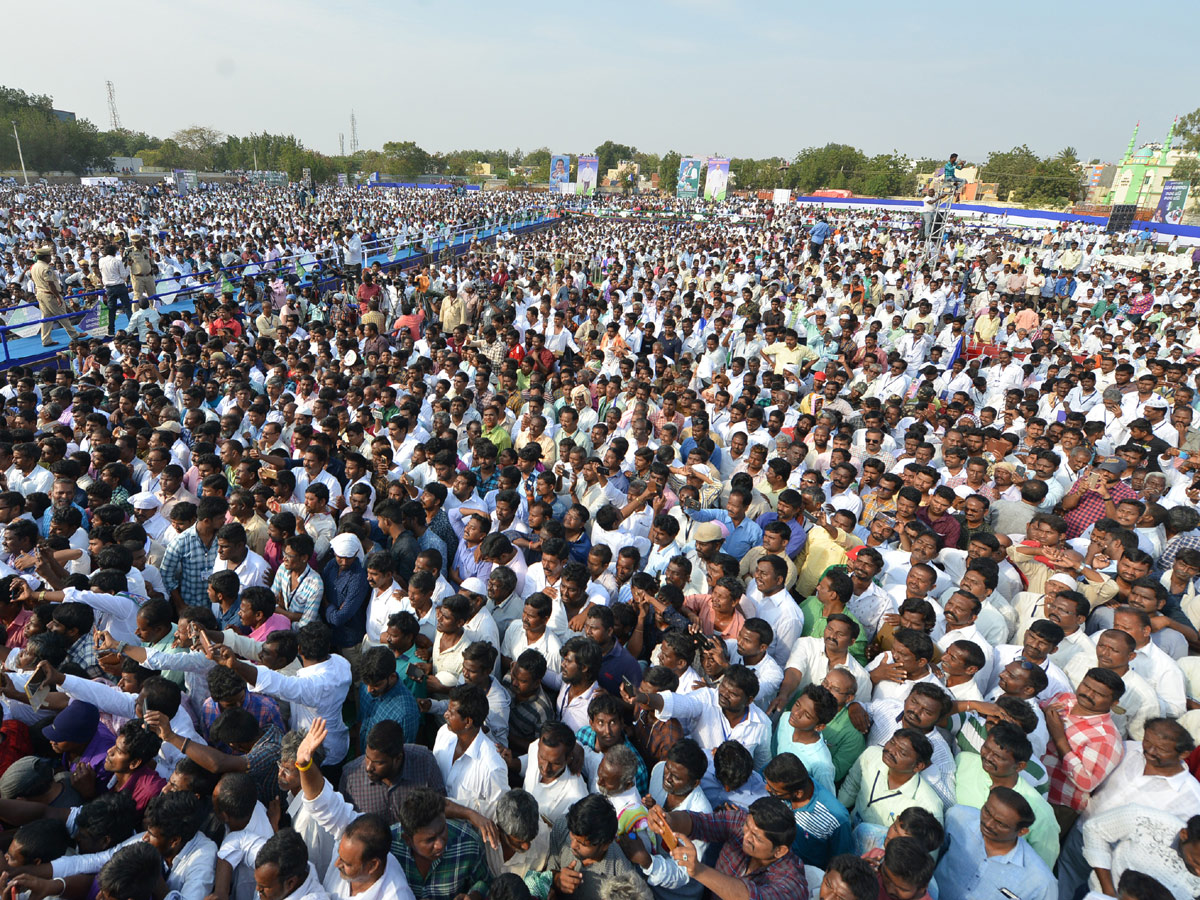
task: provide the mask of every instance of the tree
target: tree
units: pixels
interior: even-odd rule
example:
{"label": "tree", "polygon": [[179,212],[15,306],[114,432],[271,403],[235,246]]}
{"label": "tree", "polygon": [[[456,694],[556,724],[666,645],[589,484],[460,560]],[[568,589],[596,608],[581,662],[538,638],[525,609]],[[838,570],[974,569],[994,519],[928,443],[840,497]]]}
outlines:
{"label": "tree", "polygon": [[878,197],[901,196],[909,196],[915,192],[916,180],[911,161],[905,156],[895,153],[876,155],[866,162],[865,171],[856,184],[855,193]]}
{"label": "tree", "polygon": [[206,126],[194,125],[175,132],[170,139],[180,148],[183,167],[200,170],[212,170],[215,165],[216,151],[224,139],[223,133],[216,129]]}
{"label": "tree", "polygon": [[[86,119],[63,121],[53,113],[53,101],[49,96],[29,94],[19,89],[0,87],[0,121],[15,124],[20,134],[21,148],[26,168],[32,172],[68,171],[81,175],[94,168],[107,169],[110,155],[97,128]],[[0,167],[10,169],[18,168],[21,163],[11,125],[0,129]]]}
{"label": "tree", "polygon": [[660,161],[658,168],[659,182],[659,189],[669,196],[675,196],[679,170],[682,159],[681,154],[673,150],[665,154]]}
{"label": "tree", "polygon": [[1180,146],[1185,150],[1200,151],[1200,107],[1179,119],[1175,127],[1175,136]]}
{"label": "tree", "polygon": [[595,154],[598,159],[599,172],[601,177],[610,169],[615,169],[622,160],[632,160],[636,153],[636,149],[626,145],[614,143],[610,140],[604,142],[595,149]]}
{"label": "tree", "polygon": [[851,146],[831,143],[821,148],[807,148],[797,154],[787,174],[787,186],[797,191],[805,193],[822,188],[849,187],[849,177],[855,176],[864,169],[867,159],[861,151]]}
{"label": "tree", "polygon": [[1194,186],[1200,183],[1200,160],[1195,157],[1184,157],[1172,168],[1171,179],[1188,181]]}
{"label": "tree", "polygon": [[979,177],[982,182],[993,182],[997,184],[997,196],[1002,200],[1008,200],[1012,194],[1014,199],[1021,201],[1028,191],[1029,177],[1033,175],[1041,161],[1025,144],[1005,152],[995,151],[989,154],[988,159],[981,169]]}
{"label": "tree", "polygon": [[383,145],[383,153],[389,160],[389,169],[400,181],[411,181],[419,176],[427,173],[433,160],[429,154],[412,141],[403,142],[388,142]]}

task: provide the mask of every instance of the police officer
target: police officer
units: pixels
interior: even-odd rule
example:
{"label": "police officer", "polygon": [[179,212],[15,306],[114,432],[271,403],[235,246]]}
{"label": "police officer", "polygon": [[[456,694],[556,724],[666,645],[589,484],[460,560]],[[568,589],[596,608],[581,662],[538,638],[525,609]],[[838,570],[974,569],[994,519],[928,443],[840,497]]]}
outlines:
{"label": "police officer", "polygon": [[155,294],[155,281],[154,274],[155,268],[150,252],[146,246],[145,236],[141,234],[135,234],[132,238],[133,246],[126,252],[126,262],[131,274],[134,299],[138,300],[151,297]]}
{"label": "police officer", "polygon": [[[51,264],[55,252],[53,246],[45,245],[36,249],[35,253],[36,261],[31,271],[31,278],[35,287],[36,297],[42,318],[66,314],[61,283],[58,273]],[[51,335],[55,322],[43,321],[41,325],[41,339],[43,346],[52,346]],[[59,320],[68,332],[71,340],[76,340],[81,336],[68,319]]]}

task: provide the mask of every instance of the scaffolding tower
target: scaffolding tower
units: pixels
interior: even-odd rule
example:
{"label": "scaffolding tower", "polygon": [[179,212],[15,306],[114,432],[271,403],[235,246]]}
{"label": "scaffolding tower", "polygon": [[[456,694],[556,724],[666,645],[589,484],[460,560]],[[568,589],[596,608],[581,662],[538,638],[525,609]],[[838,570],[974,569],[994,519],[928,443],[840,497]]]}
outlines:
{"label": "scaffolding tower", "polygon": [[945,238],[948,221],[959,188],[958,184],[942,182],[934,188],[938,191],[934,209],[933,218],[926,235],[921,257],[922,261],[932,262],[936,260],[940,254],[942,244]]}

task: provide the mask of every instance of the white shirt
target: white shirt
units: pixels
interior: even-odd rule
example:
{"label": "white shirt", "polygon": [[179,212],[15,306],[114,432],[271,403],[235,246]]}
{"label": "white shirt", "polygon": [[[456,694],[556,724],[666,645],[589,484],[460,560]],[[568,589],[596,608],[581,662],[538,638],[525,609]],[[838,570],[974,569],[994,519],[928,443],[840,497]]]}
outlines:
{"label": "white shirt", "polygon": [[938,646],[944,654],[951,644],[959,640],[969,640],[979,647],[984,656],[985,662],[984,666],[976,673],[975,678],[980,685],[990,685],[994,679],[994,673],[997,667],[994,647],[986,639],[979,630],[976,624],[972,624],[955,630],[949,630],[936,641]]}
{"label": "white shirt", "polygon": [[[217,846],[201,832],[197,833],[183,846],[173,860],[165,881],[169,891],[168,898],[174,895],[182,900],[203,900],[212,891],[217,854]],[[61,857],[51,863],[53,878],[68,878],[75,875],[97,873],[121,848],[145,841],[145,833],[141,832],[113,847],[97,853]]]}
{"label": "white shirt", "polygon": [[496,802],[508,789],[506,765],[492,742],[481,731],[457,760],[454,757],[459,738],[444,724],[436,736],[433,753],[443,777],[447,797],[490,818]]}
{"label": "white shirt", "polygon": [[1130,662],[1130,668],[1138,673],[1151,685],[1155,687],[1160,703],[1162,715],[1178,718],[1186,712],[1186,697],[1184,680],[1182,672],[1177,662],[1151,640],[1146,646],[1137,648],[1136,654]]}
{"label": "white shirt", "polygon": [[343,760],[349,748],[349,734],[341,715],[342,706],[351,683],[350,663],[341,655],[334,654],[327,660],[301,668],[294,677],[256,665],[257,679],[251,690],[289,701],[292,705],[292,727],[299,730],[307,729],[316,717],[324,718],[329,726],[325,744],[327,752],[326,764],[335,765]]}
{"label": "white shirt", "polygon": [[1200,784],[1185,765],[1180,772],[1172,776],[1150,775],[1145,774],[1146,763],[1140,740],[1125,740],[1125,757],[1094,792],[1080,817],[1083,821],[1114,809],[1126,808],[1140,804],[1186,819],[1200,811]]}
{"label": "white shirt", "polygon": [[229,561],[218,558],[214,563],[213,574],[230,569],[236,573],[242,590],[252,587],[270,587],[269,579],[270,567],[262,556],[252,550],[247,549],[245,558],[238,566],[230,567]]}
{"label": "white shirt", "polygon": [[803,613],[783,586],[774,595],[764,596],[759,589],[756,581],[752,580],[744,595],[755,607],[757,616],[765,620],[772,627],[774,638],[769,649],[770,654],[780,666],[785,668],[791,647],[800,639],[803,629]]}
{"label": "white shirt", "polygon": [[701,747],[711,754],[724,742],[734,740],[748,749],[753,756],[756,770],[760,770],[769,761],[771,753],[771,723],[762,710],[751,703],[742,719],[732,726],[718,704],[717,689],[704,687],[683,695],[668,690],[659,694],[663,701],[662,718],[677,718]]}
{"label": "white shirt", "polygon": [[218,851],[218,858],[229,864],[234,871],[229,900],[256,900],[256,888],[254,880],[255,861],[258,853],[269,837],[274,833],[265,808],[260,802],[256,802],[250,819],[246,826],[239,831],[226,833]]}
{"label": "white shirt", "polygon": [[[793,643],[783,669],[793,669],[802,674],[798,689],[802,689],[810,684],[821,684],[830,669],[830,662],[825,652],[824,639],[817,637],[803,637]],[[854,676],[856,684],[856,701],[863,703],[869,702],[872,692],[872,685],[867,671],[854,657],[847,654],[846,662],[836,667],[845,669]]]}
{"label": "white shirt", "polygon": [[[329,782],[325,780],[320,794],[313,800],[304,799],[303,803],[321,826],[340,840],[341,833],[360,816],[353,806],[334,790]],[[383,875],[367,890],[354,894],[354,900],[415,900],[414,895],[395,856],[388,852],[386,856],[386,865]],[[336,851],[324,877],[323,886],[330,896],[349,900],[351,884],[343,878],[337,867]]]}
{"label": "white shirt", "polygon": [[548,627],[537,640],[530,644],[521,619],[510,623],[507,629],[500,649],[502,656],[515,661],[525,649],[535,649],[546,659],[547,669],[544,684],[555,690],[562,686],[561,675],[561,641]]}
{"label": "white shirt", "polygon": [[[92,703],[103,713],[107,713],[121,720],[130,720],[136,716],[136,703],[138,695],[121,691],[114,686],[71,675],[65,675],[61,690],[72,698]],[[196,731],[185,703],[181,702],[179,708],[170,720],[171,729],[177,734],[199,744],[207,743]],[[171,744],[164,742],[157,757],[156,770],[161,777],[168,778],[173,773],[176,764],[184,755]]]}
{"label": "white shirt", "polygon": [[576,801],[587,795],[588,789],[581,776],[573,774],[567,768],[559,777],[548,783],[542,783],[537,762],[539,741],[534,741],[529,747],[528,756],[525,760],[524,789],[534,796],[537,801],[540,813],[553,824],[557,824]]}
{"label": "white shirt", "polygon": [[140,646],[141,642],[135,633],[138,604],[130,598],[118,595],[81,590],[69,587],[64,589],[63,602],[81,602],[91,607],[95,613],[95,630],[100,631],[108,631],[116,640]]}
{"label": "white shirt", "polygon": [[6,475],[9,490],[17,492],[25,496],[35,492],[49,493],[55,477],[50,471],[40,466],[35,466],[28,475],[23,473],[14,465],[7,470]]}
{"label": "white shirt", "polygon": [[380,644],[382,632],[386,627],[390,616],[402,611],[399,600],[396,596],[396,585],[393,581],[383,592],[373,590],[368,605],[366,627],[366,640],[372,644]]}

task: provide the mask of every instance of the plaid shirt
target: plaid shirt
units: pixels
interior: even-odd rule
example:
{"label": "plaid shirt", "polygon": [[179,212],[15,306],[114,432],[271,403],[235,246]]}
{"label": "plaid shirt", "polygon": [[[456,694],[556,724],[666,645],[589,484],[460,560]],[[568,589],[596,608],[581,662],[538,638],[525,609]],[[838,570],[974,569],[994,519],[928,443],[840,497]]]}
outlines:
{"label": "plaid shirt", "polygon": [[425,747],[409,743],[405,745],[403,768],[399,778],[389,784],[372,782],[365,772],[365,757],[358,757],[343,769],[339,789],[361,814],[382,814],[391,826],[400,821],[400,807],[406,797],[416,788],[429,788],[440,794],[445,794],[443,777],[432,752]]}
{"label": "plaid shirt", "polygon": [[[1065,805],[1078,812],[1086,808],[1091,793],[1101,785],[1123,758],[1124,744],[1110,714],[1091,716],[1076,715],[1072,712],[1062,716],[1066,737],[1072,751],[1061,759],[1052,740],[1048,745],[1044,759],[1049,775],[1050,788],[1048,798],[1050,804]],[[1067,691],[1045,700],[1042,706],[1061,701],[1073,710],[1076,697]]]}
{"label": "plaid shirt", "polygon": [[267,724],[258,740],[245,755],[249,773],[254,779],[257,787],[258,799],[265,805],[280,794],[278,783],[278,768],[280,760],[283,731],[274,724]]}
{"label": "plaid shirt", "polygon": [[[276,727],[282,732],[287,730],[277,703],[274,698],[247,690],[244,695],[242,708],[254,715],[260,726],[265,730],[272,726]],[[216,701],[210,697],[204,700],[201,715],[201,726],[204,737],[208,740],[211,727],[219,715],[223,711]]]}
{"label": "plaid shirt", "polygon": [[277,572],[271,589],[282,599],[284,607],[291,613],[299,613],[301,617],[295,628],[317,620],[320,606],[324,591],[322,578],[310,567],[306,567],[294,591],[291,588],[289,571],[282,567]]}
{"label": "plaid shirt", "polygon": [[193,525],[177,537],[166,550],[160,572],[168,598],[177,589],[187,606],[208,606],[209,602],[207,590],[208,580],[213,571],[217,558],[217,541],[214,535],[209,547],[205,547]]}
{"label": "plaid shirt", "polygon": [[488,892],[490,876],[481,838],[472,827],[456,820],[447,820],[447,845],[441,857],[434,861],[427,875],[422,875],[416,863],[412,850],[402,836],[400,824],[393,825],[391,851],[401,864],[409,886],[417,900],[448,900],[475,891],[485,897]]}
{"label": "plaid shirt", "polygon": [[397,721],[402,727],[405,737],[415,739],[420,723],[420,713],[416,700],[398,677],[396,684],[380,697],[372,696],[362,682],[358,687],[358,717],[360,725],[360,746],[366,748],[369,731],[378,722],[385,720]]}
{"label": "plaid shirt", "polygon": [[106,678],[106,674],[99,665],[95,645],[93,633],[89,632],[83,635],[67,650],[66,661],[79,665],[85,671],[88,678],[97,679]]}
{"label": "plaid shirt", "polygon": [[[1088,489],[1086,477],[1076,481],[1065,496],[1073,496],[1083,495],[1077,506],[1065,513],[1068,540],[1074,539],[1084,532],[1087,528],[1106,515],[1106,500],[1095,491]],[[1115,504],[1127,499],[1137,499],[1137,493],[1124,482],[1118,482],[1109,488],[1110,499]]]}
{"label": "plaid shirt", "polygon": [[748,873],[749,858],[743,850],[743,833],[748,814],[743,809],[730,809],[710,814],[690,813],[692,824],[692,839],[721,844],[720,854],[715,867],[718,872],[741,881],[746,885],[750,900],[807,900],[809,892],[803,863],[790,851],[764,868]]}

